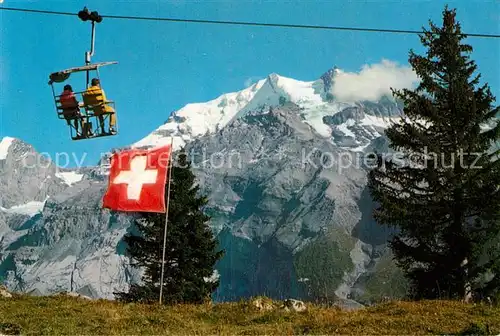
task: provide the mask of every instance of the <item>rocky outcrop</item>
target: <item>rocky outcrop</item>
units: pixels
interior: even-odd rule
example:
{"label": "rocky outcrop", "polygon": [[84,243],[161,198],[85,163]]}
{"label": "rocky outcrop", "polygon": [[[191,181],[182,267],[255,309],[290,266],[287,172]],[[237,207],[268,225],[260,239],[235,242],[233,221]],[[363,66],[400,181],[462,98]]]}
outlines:
{"label": "rocky outcrop", "polygon": [[0,286],[0,297],[7,298],[12,298],[12,295],[4,286]]}

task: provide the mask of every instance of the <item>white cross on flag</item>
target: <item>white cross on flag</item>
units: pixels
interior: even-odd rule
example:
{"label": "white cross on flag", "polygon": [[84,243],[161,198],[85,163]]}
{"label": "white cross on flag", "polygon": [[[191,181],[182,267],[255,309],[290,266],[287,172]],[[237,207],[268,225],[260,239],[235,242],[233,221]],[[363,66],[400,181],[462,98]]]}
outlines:
{"label": "white cross on flag", "polygon": [[111,161],[111,166],[109,178],[109,185],[103,199],[103,207],[119,211],[146,212],[155,212],[162,213],[166,212],[165,201],[165,186],[167,178],[167,171],[169,166],[171,153],[171,146],[169,145],[149,150],[128,150],[113,154]]}

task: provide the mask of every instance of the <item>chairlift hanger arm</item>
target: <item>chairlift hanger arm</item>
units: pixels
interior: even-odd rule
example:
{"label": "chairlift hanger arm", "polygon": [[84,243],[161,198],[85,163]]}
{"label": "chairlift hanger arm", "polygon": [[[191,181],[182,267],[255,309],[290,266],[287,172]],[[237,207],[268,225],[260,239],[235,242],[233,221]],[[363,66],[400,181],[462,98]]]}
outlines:
{"label": "chairlift hanger arm", "polygon": [[78,13],[78,17],[83,21],[88,21],[90,20],[92,25],[91,36],[91,44],[90,51],[85,52],[85,60],[86,64],[90,64],[91,62],[91,58],[94,54],[95,46],[95,23],[101,23],[103,18],[99,15],[97,11],[89,12],[89,11],[86,6],[84,9]]}
{"label": "chairlift hanger arm", "polygon": [[92,25],[91,40],[91,50],[86,52],[86,56],[85,58],[86,64],[90,64],[91,62],[91,58],[94,54],[95,38],[95,25],[94,21],[92,21]]}

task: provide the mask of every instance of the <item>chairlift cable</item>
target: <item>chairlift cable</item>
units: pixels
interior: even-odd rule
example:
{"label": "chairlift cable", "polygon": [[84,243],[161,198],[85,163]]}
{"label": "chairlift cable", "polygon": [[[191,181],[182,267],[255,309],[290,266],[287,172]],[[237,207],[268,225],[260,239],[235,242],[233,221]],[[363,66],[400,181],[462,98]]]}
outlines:
{"label": "chairlift cable", "polygon": [[[327,26],[304,25],[292,24],[263,23],[251,22],[225,21],[208,20],[186,19],[165,18],[159,17],[120,16],[114,15],[101,15],[102,18],[114,19],[133,20],[158,21],[180,22],[189,23],[221,24],[235,25],[252,26],[275,27],[289,28],[312,29],[334,30],[355,31],[390,33],[415,34],[420,34],[424,33],[423,31],[409,30],[386,29],[370,28],[349,27]],[[37,13],[55,15],[59,15],[76,16],[76,13],[41,10],[14,8],[0,7],[0,10]],[[469,34],[463,33],[464,36],[471,37],[500,38],[500,34]]]}

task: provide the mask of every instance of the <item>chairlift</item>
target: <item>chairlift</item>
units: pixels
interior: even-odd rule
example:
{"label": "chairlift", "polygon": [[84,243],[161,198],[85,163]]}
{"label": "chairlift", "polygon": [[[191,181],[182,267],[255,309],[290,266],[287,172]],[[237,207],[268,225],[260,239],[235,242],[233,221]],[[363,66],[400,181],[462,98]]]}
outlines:
{"label": "chairlift", "polygon": [[[117,131],[116,124],[113,132],[104,132],[104,125],[108,124],[113,114],[116,116],[115,103],[111,100],[105,100],[104,97],[101,83],[99,83],[101,89],[97,92],[85,92],[91,85],[91,78],[96,78],[100,81],[99,68],[119,63],[115,61],[95,63],[91,63],[91,58],[94,54],[95,28],[95,23],[102,23],[102,17],[96,12],[89,13],[86,7],[77,14],[82,21],[90,21],[92,25],[91,42],[91,50],[85,53],[85,65],[54,72],[49,75],[49,85],[51,86],[57,114],[58,118],[67,120],[70,131],[71,139],[77,140],[116,135]],[[71,74],[82,72],[86,73],[86,81],[85,90],[72,93],[76,99],[75,105],[69,106],[64,106],[61,102],[62,94],[55,94],[63,90],[56,91],[54,83],[64,83],[69,79]],[[92,119],[95,119],[96,128],[92,128]],[[90,76],[92,72],[96,72],[94,76]]]}

